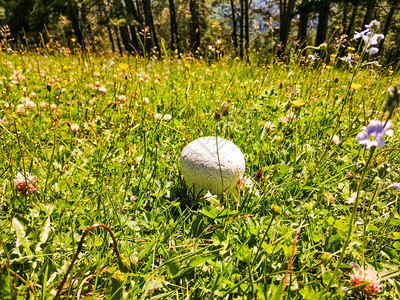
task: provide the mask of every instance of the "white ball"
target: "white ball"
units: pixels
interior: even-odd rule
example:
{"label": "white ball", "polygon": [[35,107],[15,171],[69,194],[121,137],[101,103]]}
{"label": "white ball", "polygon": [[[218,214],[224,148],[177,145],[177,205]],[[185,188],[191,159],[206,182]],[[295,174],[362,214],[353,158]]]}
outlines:
{"label": "white ball", "polygon": [[192,195],[195,197],[203,195],[208,191],[212,194],[217,195],[224,193],[229,194],[237,183],[239,179],[243,178],[245,170],[245,162],[244,157],[240,149],[233,143],[223,138],[210,136],[197,139],[188,144],[183,150],[180,157],[181,170],[187,186],[190,190]]}

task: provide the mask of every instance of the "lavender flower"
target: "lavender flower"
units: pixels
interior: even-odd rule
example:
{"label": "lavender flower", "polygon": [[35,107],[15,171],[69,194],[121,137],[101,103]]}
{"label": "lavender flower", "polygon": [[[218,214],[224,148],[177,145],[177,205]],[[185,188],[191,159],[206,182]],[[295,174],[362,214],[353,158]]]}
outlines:
{"label": "lavender flower", "polygon": [[354,37],[354,39],[362,38],[366,44],[366,48],[367,48],[370,55],[372,55],[378,53],[379,49],[375,47],[378,43],[380,39],[384,39],[384,35],[375,33],[379,28],[380,24],[380,22],[376,20],[373,20],[370,24],[366,25],[365,24],[366,29],[360,32],[355,32]]}
{"label": "lavender flower", "polygon": [[400,183],[396,182],[394,182],[389,186],[392,187],[394,189],[399,189],[400,187]]}
{"label": "lavender flower", "polygon": [[363,127],[361,132],[357,133],[356,139],[360,144],[364,146],[368,149],[375,146],[381,148],[384,146],[385,140],[383,137],[385,135],[392,136],[393,132],[392,128],[392,122],[387,120],[387,122],[376,120],[371,120],[368,125]]}

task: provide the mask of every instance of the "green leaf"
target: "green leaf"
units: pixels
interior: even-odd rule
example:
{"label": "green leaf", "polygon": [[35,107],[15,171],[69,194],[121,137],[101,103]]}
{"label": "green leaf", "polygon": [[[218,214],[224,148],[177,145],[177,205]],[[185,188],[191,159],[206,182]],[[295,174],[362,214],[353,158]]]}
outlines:
{"label": "green leaf", "polygon": [[145,293],[152,290],[162,288],[163,286],[161,280],[160,280],[157,278],[148,278],[145,283],[143,289]]}
{"label": "green leaf", "polygon": [[18,246],[23,246],[29,256],[31,253],[30,246],[30,242],[28,238],[26,237],[26,233],[24,227],[17,218],[13,218],[12,223],[12,227],[14,230],[16,234],[16,248],[20,247]]}
{"label": "green leaf", "polygon": [[400,242],[397,241],[393,243],[393,247],[398,250],[400,250]]}
{"label": "green leaf", "polygon": [[400,239],[400,232],[392,232],[389,236],[389,238],[396,240]]}
{"label": "green leaf", "polygon": [[210,218],[214,219],[218,216],[219,212],[218,210],[212,207],[208,206],[204,207],[200,212],[202,214]]}
{"label": "green leaf", "polygon": [[189,264],[189,266],[194,267],[195,267],[206,262],[215,258],[213,255],[207,255],[203,256],[199,256],[192,260]]}
{"label": "green leaf", "polygon": [[124,299],[123,295],[123,291],[121,283],[118,279],[115,278],[111,278],[111,297],[108,299],[117,300]]}
{"label": "green leaf", "polygon": [[172,261],[166,264],[166,271],[167,271],[169,275],[173,277],[177,275],[180,270],[180,264],[175,260]]}
{"label": "green leaf", "polygon": [[1,285],[0,292],[0,299],[13,299],[12,294],[12,277],[8,274],[4,274],[0,273],[0,287]]}
{"label": "green leaf", "polygon": [[273,285],[270,289],[272,293],[272,295],[270,299],[273,300],[279,300],[280,296],[280,295],[282,291],[284,280],[282,280],[279,285],[280,286],[277,286]]}
{"label": "green leaf", "polygon": [[45,224],[40,235],[40,243],[42,243],[42,244],[46,242],[48,238],[50,232],[51,226],[50,218],[49,216],[46,220]]}

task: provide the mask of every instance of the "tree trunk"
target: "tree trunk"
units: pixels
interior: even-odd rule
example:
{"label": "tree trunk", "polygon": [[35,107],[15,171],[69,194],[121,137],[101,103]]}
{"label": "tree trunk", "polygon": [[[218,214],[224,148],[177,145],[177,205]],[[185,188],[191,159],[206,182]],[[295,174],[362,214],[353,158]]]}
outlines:
{"label": "tree trunk", "polygon": [[328,28],[329,15],[331,0],[324,0],[322,2],[318,12],[319,13],[317,30],[315,43],[315,47],[317,47],[326,41],[327,30]]}
{"label": "tree trunk", "polygon": [[171,50],[174,51],[175,51],[175,49],[180,53],[179,41],[179,37],[178,32],[176,18],[175,9],[174,0],[169,0],[170,21],[171,41]]}
{"label": "tree trunk", "polygon": [[191,38],[190,36],[192,54],[195,55],[198,50],[200,47],[200,35],[199,20],[198,5],[197,0],[190,0],[189,6],[190,6],[191,17],[191,21],[190,25]]}
{"label": "tree trunk", "polygon": [[[338,57],[342,57],[345,55],[347,44],[348,46],[349,41],[352,37],[353,30],[355,19],[357,15],[359,1],[357,0],[352,2],[353,7],[348,25],[347,26],[344,33],[346,37],[346,40],[344,40],[342,46],[341,44],[341,48],[338,53]],[[342,25],[345,26],[345,24]]]}
{"label": "tree trunk", "polygon": [[373,15],[375,8],[376,4],[376,0],[368,0],[366,6],[367,8],[366,13],[365,13],[362,27],[360,31],[364,30],[365,29],[365,25],[368,25],[373,19]]}
{"label": "tree trunk", "polygon": [[151,8],[151,5],[150,0],[144,0],[142,1],[143,5],[143,8],[145,16],[145,25],[148,29],[150,37],[150,39],[147,39],[146,44],[146,51],[149,52],[149,51],[153,46],[154,45],[156,49],[156,51],[160,51],[160,47],[159,46],[157,37],[154,24]]}
{"label": "tree trunk", "polygon": [[298,48],[303,50],[306,46],[307,38],[308,24],[310,8],[310,4],[309,0],[302,0],[301,4],[298,7],[299,15],[300,13],[299,19],[298,34],[297,39],[299,44]]}
{"label": "tree trunk", "polygon": [[346,36],[347,35],[349,41],[351,34],[352,36],[352,32],[355,20],[357,14],[358,6],[358,1],[355,1],[353,4],[353,8],[349,23],[345,32]]}
{"label": "tree trunk", "polygon": [[[363,24],[360,30],[361,31],[365,30],[366,29],[365,25],[367,25],[371,22],[373,17],[373,13],[375,9],[376,4],[376,0],[367,0],[366,7],[367,7],[365,15],[364,14]],[[360,50],[361,52],[361,45],[364,45],[363,41],[364,40],[360,38],[357,43],[357,45],[356,49]]]}
{"label": "tree trunk", "polygon": [[131,40],[129,30],[127,26],[125,25],[119,25],[120,32],[122,40],[122,42],[124,46],[125,50],[128,50],[126,51],[130,52],[134,51],[134,49],[131,43]]}
{"label": "tree trunk", "polygon": [[343,11],[341,25],[342,23],[342,30],[344,31],[346,27],[348,16],[349,4],[351,4],[347,1],[345,1],[343,5]]}
{"label": "tree trunk", "polygon": [[138,29],[140,32],[142,25],[140,16],[132,0],[125,0],[126,6],[127,16],[128,14],[129,19],[131,19],[129,23],[133,23],[131,22],[134,21],[138,24],[130,24],[129,27],[131,38],[131,42],[134,49],[139,53],[141,53],[141,49],[138,37]]}
{"label": "tree trunk", "polygon": [[280,45],[278,49],[278,56],[283,56],[285,51],[286,46],[290,30],[291,23],[295,6],[295,0],[281,0],[279,1],[280,13],[280,33],[279,31],[280,39]]}
{"label": "tree trunk", "polygon": [[240,0],[240,17],[239,24],[240,22],[239,37],[239,54],[240,58],[243,58],[244,54],[244,43],[243,45],[244,39],[244,0]]}
{"label": "tree trunk", "polygon": [[[397,4],[398,6],[397,0],[394,0],[391,5],[390,10],[387,16],[382,34],[386,37],[387,34],[390,26],[396,9],[397,9]],[[379,52],[381,55],[382,57],[382,53],[384,44],[384,40],[381,40],[379,44]]]}
{"label": "tree trunk", "polygon": [[113,34],[112,33],[111,28],[108,24],[106,27],[107,27],[107,31],[109,36],[109,38],[112,48],[112,52],[115,52],[115,46],[113,38]]}
{"label": "tree trunk", "polygon": [[249,0],[244,0],[244,18],[245,18],[244,22],[245,28],[245,41],[244,50],[246,57],[248,57],[249,51],[249,40],[250,42],[249,33],[250,26],[249,21]]}
{"label": "tree trunk", "polygon": [[234,0],[230,0],[231,8],[232,17],[233,27],[232,35],[233,43],[235,50],[235,57],[237,54],[238,49],[237,32],[237,22],[235,14],[235,11]]}
{"label": "tree trunk", "polygon": [[78,42],[82,49],[83,51],[85,48],[85,42],[80,23],[80,13],[78,5],[74,2],[72,2],[68,7],[68,12],[67,10],[68,18],[70,19],[73,30]]}
{"label": "tree trunk", "polygon": [[123,53],[122,48],[119,36],[118,31],[114,25],[113,27],[113,31],[116,37],[117,45],[121,56]]}

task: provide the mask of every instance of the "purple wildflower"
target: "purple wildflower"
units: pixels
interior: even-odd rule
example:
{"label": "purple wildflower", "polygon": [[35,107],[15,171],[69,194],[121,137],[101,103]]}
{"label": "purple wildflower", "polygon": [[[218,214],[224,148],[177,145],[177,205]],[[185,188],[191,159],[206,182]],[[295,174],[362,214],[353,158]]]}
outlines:
{"label": "purple wildflower", "polygon": [[399,189],[400,187],[400,183],[396,182],[394,182],[389,186],[392,187],[394,189]]}
{"label": "purple wildflower", "polygon": [[364,146],[368,149],[375,146],[381,148],[384,146],[385,140],[383,137],[385,135],[392,136],[393,132],[392,128],[392,122],[390,121],[384,122],[386,121],[371,120],[368,125],[363,127],[362,131],[357,134],[356,139],[360,144]]}
{"label": "purple wildflower", "polygon": [[364,26],[368,29],[366,29],[360,32],[355,32],[354,37],[354,39],[362,38],[366,44],[366,48],[367,48],[370,55],[376,54],[379,50],[376,46],[378,43],[380,39],[384,39],[384,35],[382,34],[378,34],[374,33],[379,29],[380,24],[378,21],[374,20],[369,24]]}

